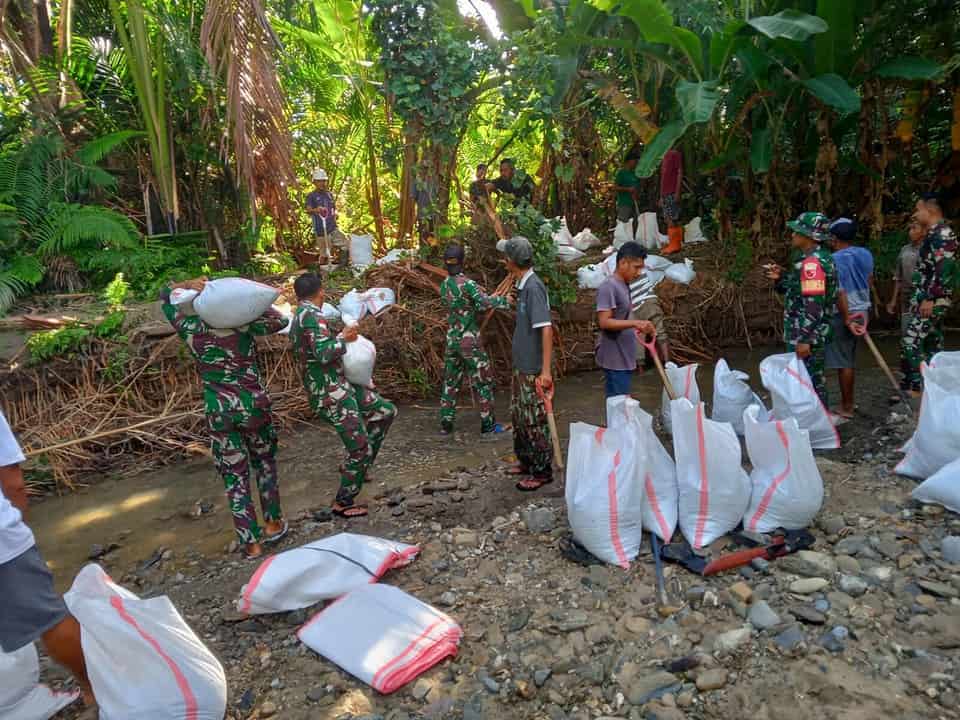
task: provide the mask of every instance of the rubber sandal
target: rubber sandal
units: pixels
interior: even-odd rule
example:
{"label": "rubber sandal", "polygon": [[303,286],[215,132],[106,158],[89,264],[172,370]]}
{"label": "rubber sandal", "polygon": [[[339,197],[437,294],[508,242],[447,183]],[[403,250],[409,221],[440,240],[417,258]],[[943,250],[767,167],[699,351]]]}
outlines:
{"label": "rubber sandal", "polygon": [[286,537],[289,531],[289,525],[287,520],[284,520],[281,530],[274,534],[270,535],[265,535],[262,540],[262,543],[267,544],[271,544],[276,543]]}
{"label": "rubber sandal", "polygon": [[498,423],[490,431],[482,431],[480,435],[480,440],[487,442],[505,439],[510,437],[512,433],[510,429]]}
{"label": "rubber sandal", "polygon": [[505,474],[515,476],[522,476],[529,475],[529,470],[523,466],[519,464],[514,464],[504,469]]}
{"label": "rubber sandal", "polygon": [[266,553],[261,548],[261,552],[257,554],[250,554],[245,545],[241,552],[243,559],[251,561],[261,560],[265,557]]}
{"label": "rubber sandal", "polygon": [[368,508],[364,505],[354,505],[346,506],[338,504],[334,504],[331,509],[334,515],[347,519],[359,518],[367,516],[369,512]]}
{"label": "rubber sandal", "polygon": [[553,478],[542,478],[533,476],[529,476],[522,479],[516,483],[516,488],[523,492],[534,492],[553,482]]}

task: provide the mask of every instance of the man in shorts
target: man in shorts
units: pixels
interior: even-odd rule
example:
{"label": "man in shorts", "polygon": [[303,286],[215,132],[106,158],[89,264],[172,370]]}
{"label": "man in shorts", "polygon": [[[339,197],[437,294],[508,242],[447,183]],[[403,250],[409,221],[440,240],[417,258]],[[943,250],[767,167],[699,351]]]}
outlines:
{"label": "man in shorts", "polygon": [[87,705],[95,705],[82,650],[80,625],[70,614],[63,599],[54,589],[52,576],[36,546],[34,536],[23,520],[27,507],[27,495],[20,464],[25,458],[2,413],[0,413],[0,591],[0,650],[10,654],[40,639],[51,658],[71,671],[78,684]]}
{"label": "man in shorts", "polygon": [[[631,319],[641,321],[647,321],[651,323],[656,333],[656,349],[662,364],[666,364],[670,359],[670,351],[664,313],[654,290],[654,283],[648,271],[645,267],[638,277],[630,285],[631,304],[633,309]],[[643,349],[646,369],[654,366],[654,358]]]}

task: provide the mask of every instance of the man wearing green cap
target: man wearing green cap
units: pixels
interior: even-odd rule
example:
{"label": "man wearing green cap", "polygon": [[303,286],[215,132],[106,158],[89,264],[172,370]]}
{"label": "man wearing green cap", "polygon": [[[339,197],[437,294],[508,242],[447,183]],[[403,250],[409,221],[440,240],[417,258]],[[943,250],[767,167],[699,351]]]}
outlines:
{"label": "man wearing green cap", "polygon": [[510,306],[507,298],[486,295],[476,282],[463,273],[464,251],[461,245],[450,245],[444,253],[444,262],[449,275],[440,286],[440,296],[449,313],[444,364],[444,382],[441,397],[441,433],[447,435],[453,431],[457,398],[465,371],[479,400],[481,423],[481,439],[490,439],[503,436],[504,428],[496,422],[494,412],[494,384],[490,360],[481,343],[477,313],[489,309],[506,309]]}
{"label": "man wearing green cap", "polygon": [[787,224],[792,233],[792,248],[801,255],[787,274],[777,265],[767,265],[767,276],[776,282],[776,291],[784,296],[784,337],[788,351],[795,352],[804,362],[814,388],[824,405],[829,406],[824,370],[825,348],[831,336],[831,323],[837,306],[837,280],[836,269],[830,253],[820,245],[827,239],[829,221],[822,213],[806,212]]}

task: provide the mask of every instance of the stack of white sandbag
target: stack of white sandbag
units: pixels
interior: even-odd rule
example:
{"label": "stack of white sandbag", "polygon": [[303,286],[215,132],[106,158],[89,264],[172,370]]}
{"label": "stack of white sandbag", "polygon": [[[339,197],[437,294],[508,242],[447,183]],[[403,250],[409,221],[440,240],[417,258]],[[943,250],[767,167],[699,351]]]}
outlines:
{"label": "stack of white sandbag", "polygon": [[805,366],[794,352],[769,356],[760,363],[761,380],[764,386],[771,394],[773,408],[772,417],[779,420],[795,418],[800,428],[805,430],[809,433],[811,445],[815,449],[835,449],[840,447],[840,438],[833,421],[831,415],[815,391]]}
{"label": "stack of white sandbag", "polygon": [[745,372],[731,370],[725,359],[720,359],[715,366],[713,390],[712,419],[719,422],[726,422],[731,424],[738,435],[744,435],[744,411],[752,405],[757,405],[763,408],[763,402],[753,391],[748,383],[749,377]]}
{"label": "stack of white sandbag", "polygon": [[[701,396],[696,377],[699,364],[692,364],[681,367],[672,362],[667,362],[664,369],[672,387],[678,398],[685,398],[695,405],[700,403]],[[667,433],[672,432],[672,402],[665,388],[662,392],[661,407],[661,416],[664,428]]]}
{"label": "stack of white sandbag", "polygon": [[377,316],[396,302],[396,294],[393,289],[384,287],[377,287],[362,291],[353,288],[344,295],[339,304],[339,312],[344,316],[349,315],[357,321],[362,320],[367,314]]}
{"label": "stack of white sandbag", "polygon": [[383,265],[400,262],[411,257],[411,251],[406,249],[394,248],[387,252],[388,253],[374,262],[378,265]]}
{"label": "stack of white sandbag", "polygon": [[665,271],[666,278],[680,284],[688,285],[693,282],[696,276],[694,268],[694,264],[691,259],[687,259],[680,263],[672,263]]}
{"label": "stack of white sandbag", "polygon": [[634,240],[648,250],[657,250],[668,244],[668,237],[659,232],[658,220],[655,212],[645,212],[639,218],[635,235]]}

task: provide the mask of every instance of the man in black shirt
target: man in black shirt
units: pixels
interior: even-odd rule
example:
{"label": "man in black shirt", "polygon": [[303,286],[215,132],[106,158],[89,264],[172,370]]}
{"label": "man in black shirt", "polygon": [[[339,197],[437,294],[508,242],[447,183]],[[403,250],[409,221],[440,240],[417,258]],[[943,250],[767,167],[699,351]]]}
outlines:
{"label": "man in black shirt", "polygon": [[492,183],[488,184],[488,190],[496,192],[501,195],[506,194],[512,195],[516,199],[521,199],[531,202],[535,186],[533,181],[525,171],[516,172],[514,160],[505,158],[500,165],[500,176]]}

